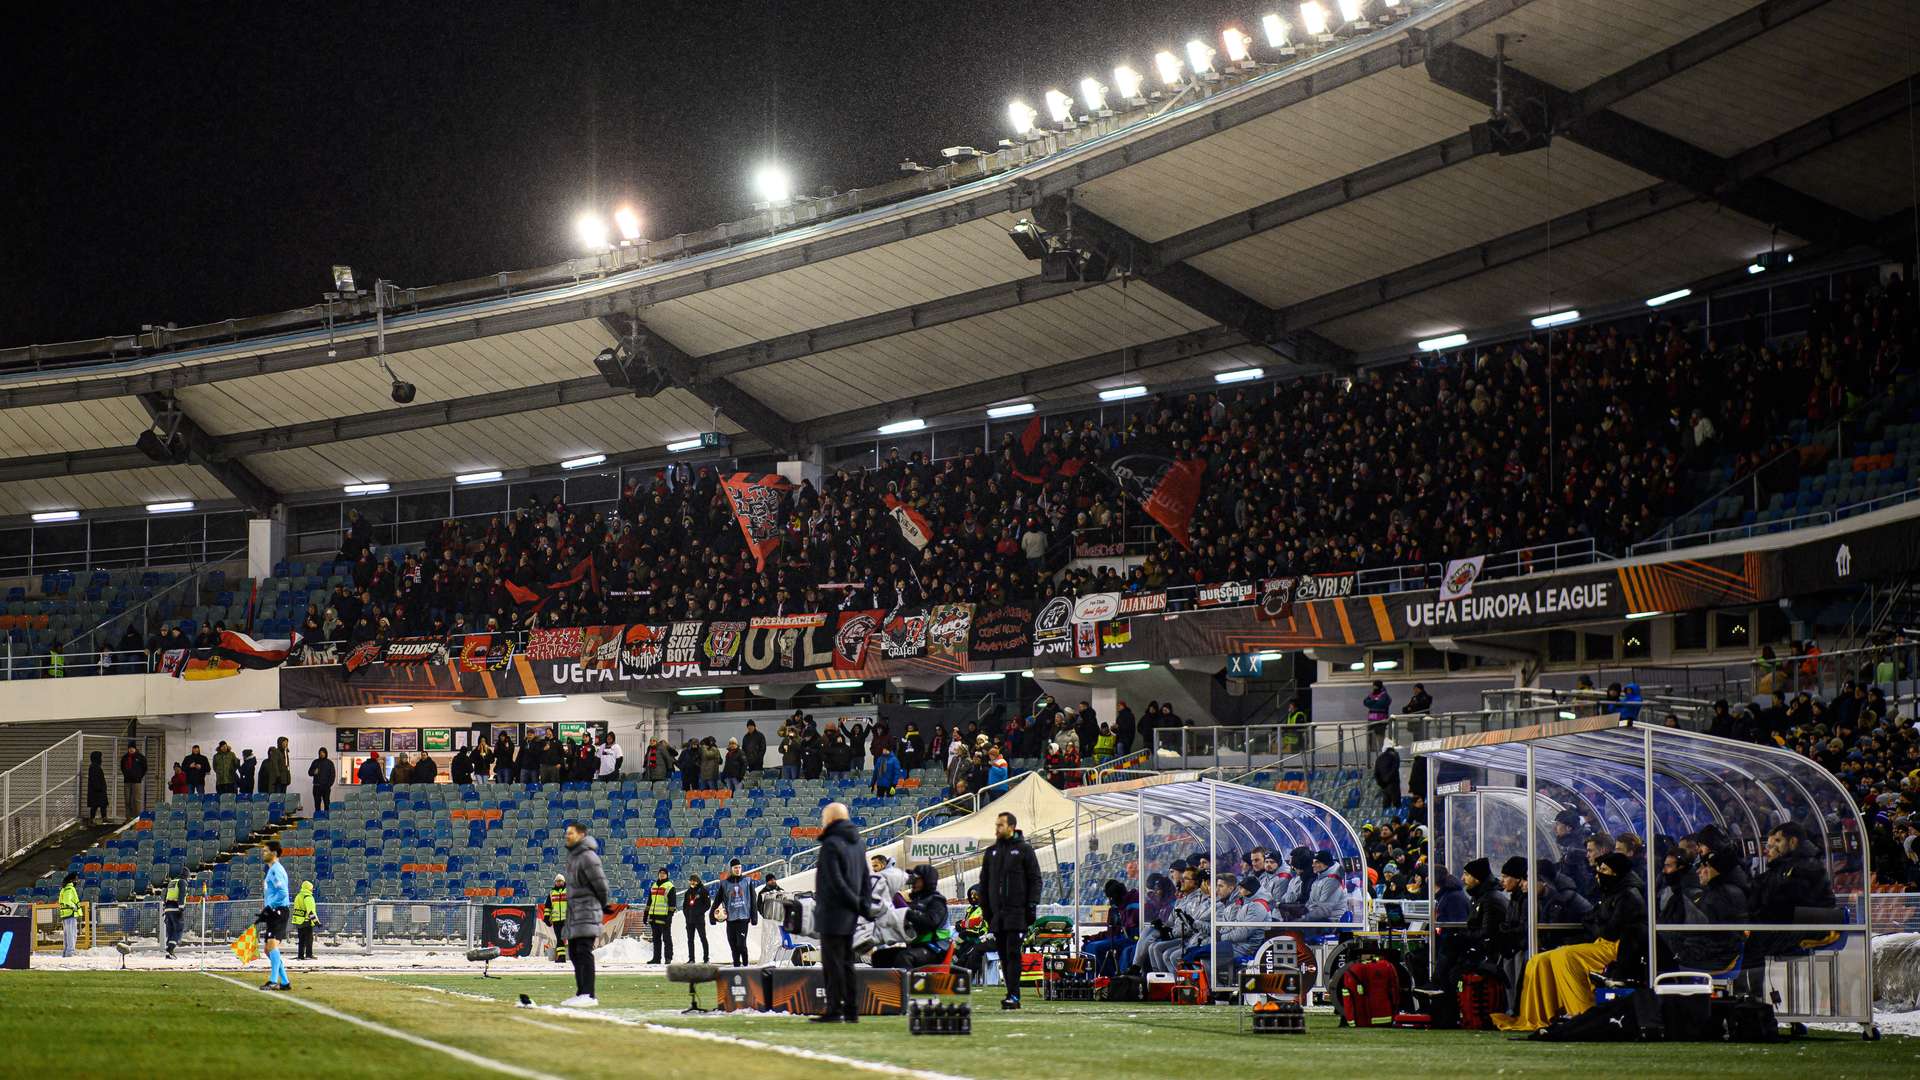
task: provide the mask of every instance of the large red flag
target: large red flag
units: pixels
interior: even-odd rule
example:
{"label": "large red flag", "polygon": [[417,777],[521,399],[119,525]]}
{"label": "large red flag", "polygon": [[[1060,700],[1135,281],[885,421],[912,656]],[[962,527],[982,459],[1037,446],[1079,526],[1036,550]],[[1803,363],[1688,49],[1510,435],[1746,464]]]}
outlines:
{"label": "large red flag", "polygon": [[916,551],[925,549],[932,539],[933,529],[929,520],[924,514],[890,493],[883,495],[884,502],[895,520],[903,540],[912,546]]}
{"label": "large red flag", "polygon": [[780,512],[783,494],[794,489],[793,485],[778,475],[737,473],[727,477],[722,481],[730,506],[755,557],[757,569],[764,569],[766,558],[780,546],[783,534]]}
{"label": "large red flag", "polygon": [[1108,471],[1127,494],[1139,501],[1146,511],[1184,547],[1191,548],[1190,524],[1200,495],[1205,463],[1199,459],[1176,460],[1160,453],[1132,453],[1119,458],[1108,467]]}

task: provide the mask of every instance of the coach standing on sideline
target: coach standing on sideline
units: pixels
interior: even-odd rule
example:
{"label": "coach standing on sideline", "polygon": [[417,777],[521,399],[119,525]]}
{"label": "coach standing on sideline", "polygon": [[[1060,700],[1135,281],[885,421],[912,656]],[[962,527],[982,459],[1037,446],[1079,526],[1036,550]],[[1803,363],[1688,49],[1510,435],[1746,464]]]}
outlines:
{"label": "coach standing on sideline", "polygon": [[815,879],[816,923],[819,934],[826,998],[824,1014],[810,1018],[814,1023],[857,1023],[858,1005],[855,997],[852,940],[857,920],[868,912],[867,871],[863,840],[848,818],[848,806],[835,801],[823,808],[821,844]]}
{"label": "coach standing on sideline", "polygon": [[1036,854],[1018,829],[1014,814],[1003,812],[996,817],[996,842],[985,851],[981,869],[981,902],[988,926],[996,940],[1006,992],[1002,1004],[1003,1010],[1020,1008],[1020,985],[1025,933],[1037,918],[1037,908],[1042,889]]}
{"label": "coach standing on sideline", "polygon": [[568,889],[566,921],[559,929],[568,942],[568,955],[575,972],[577,996],[560,1003],[566,1007],[596,1007],[594,951],[605,908],[611,905],[610,894],[595,842],[581,821],[567,823],[565,835],[567,849],[565,875]]}

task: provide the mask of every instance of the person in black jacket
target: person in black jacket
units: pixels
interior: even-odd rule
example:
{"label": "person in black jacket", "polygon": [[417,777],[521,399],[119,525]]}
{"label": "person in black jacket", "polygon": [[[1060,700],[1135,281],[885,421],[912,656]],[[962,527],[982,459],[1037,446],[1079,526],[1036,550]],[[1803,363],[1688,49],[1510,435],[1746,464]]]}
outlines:
{"label": "person in black jacket", "polygon": [[237,791],[242,794],[255,794],[256,775],[260,760],[254,755],[253,749],[244,749],[236,773]]}
{"label": "person in black jacket", "polygon": [[858,831],[848,819],[848,806],[835,801],[822,809],[821,847],[815,876],[816,926],[819,933],[826,998],[824,1013],[810,1019],[816,1023],[857,1022],[858,1004],[855,998],[852,939],[857,920],[870,914],[865,847]]}
{"label": "person in black jacket", "polygon": [[912,882],[903,921],[908,932],[912,936],[906,945],[877,949],[873,955],[872,967],[911,969],[939,963],[945,958],[951,933],[948,923],[948,903],[939,890],[939,874],[931,865],[921,864],[911,868]]}
{"label": "person in black jacket", "polygon": [[[1748,901],[1746,893],[1731,872],[1739,863],[1739,854],[1729,848],[1710,853],[1700,864],[1696,873],[1701,888],[1696,895],[1684,899],[1683,921],[1707,925],[1740,923],[1748,918]],[[1675,933],[1666,936],[1678,966],[1685,970],[1716,972],[1726,969],[1739,952],[1742,934],[1738,931]]]}
{"label": "person in black jacket", "polygon": [[1461,879],[1472,904],[1465,926],[1447,927],[1440,936],[1433,982],[1441,990],[1451,990],[1462,975],[1484,964],[1500,960],[1501,942],[1508,920],[1507,895],[1496,887],[1489,861],[1483,857],[1469,861],[1462,869]]}
{"label": "person in black jacket", "polygon": [[376,786],[386,783],[378,751],[370,751],[368,756],[357,769],[357,779],[360,784],[370,786]]}
{"label": "person in black jacket", "polygon": [[1561,1015],[1574,1016],[1589,1010],[1594,1005],[1592,975],[1609,970],[1620,976],[1645,975],[1647,911],[1640,881],[1632,874],[1632,859],[1615,851],[1600,858],[1595,870],[1602,897],[1586,924],[1596,940],[1547,950],[1529,960],[1523,976],[1517,1014],[1495,1014],[1494,1021],[1502,1030],[1532,1032],[1544,1028]]}
{"label": "person in black jacket", "polygon": [[100,820],[104,822],[107,818],[109,803],[103,763],[103,752],[94,750],[89,756],[86,786],[87,820],[91,823],[97,811]]}
{"label": "person in black jacket", "polygon": [[1124,755],[1131,753],[1137,730],[1136,716],[1124,701],[1116,701],[1116,709],[1113,727],[1119,754]]}
{"label": "person in black jacket", "polygon": [[741,747],[748,770],[757,772],[763,770],[767,744],[766,736],[758,730],[754,722],[749,720],[746,726],[746,731],[741,741]]}
{"label": "person in black jacket", "polygon": [[996,841],[984,852],[980,875],[983,910],[997,946],[1006,993],[1002,1003],[1003,1010],[1020,1008],[1020,975],[1025,933],[1036,919],[1042,888],[1037,857],[1019,829],[1014,814],[1003,812],[996,817]]}
{"label": "person in black jacket", "polygon": [[677,764],[681,776],[683,791],[690,792],[697,788],[700,763],[700,752],[697,740],[688,739],[679,754]]}
{"label": "person in black jacket", "polygon": [[693,961],[694,949],[696,942],[701,950],[701,963],[710,963],[710,948],[707,933],[708,914],[712,907],[711,896],[703,882],[701,875],[696,872],[691,875],[681,901],[688,941],[687,951],[689,963]]}
{"label": "person in black jacket", "polygon": [[[1752,920],[1761,923],[1781,923],[1828,921],[1827,917],[1809,918],[1809,912],[1801,909],[1832,909],[1837,905],[1826,868],[1814,855],[1804,829],[1795,822],[1787,822],[1775,826],[1766,837],[1767,866],[1752,889]],[[1803,948],[1802,942],[1809,937],[1820,938],[1822,933],[1779,932],[1755,932],[1748,943],[1763,956],[1790,954]]]}
{"label": "person in black jacket", "polygon": [[182,759],[182,768],[186,775],[189,794],[205,794],[205,779],[212,767],[198,745],[194,744],[188,756]]}
{"label": "person in black jacket", "polygon": [[410,781],[416,784],[432,784],[437,782],[438,772],[438,766],[428,753],[422,752],[411,768]]}
{"label": "person in black jacket", "polygon": [[336,779],[336,767],[329,757],[326,749],[323,747],[318,750],[316,759],[310,764],[309,775],[311,779],[315,814],[329,810],[331,789]]}
{"label": "person in black jacket", "polygon": [[1586,928],[1596,941],[1612,941],[1618,944],[1617,956],[1605,967],[1612,977],[1632,982],[1644,979],[1646,971],[1647,913],[1644,883],[1634,874],[1632,858],[1615,850],[1602,856],[1594,864],[1599,899],[1586,921]]}

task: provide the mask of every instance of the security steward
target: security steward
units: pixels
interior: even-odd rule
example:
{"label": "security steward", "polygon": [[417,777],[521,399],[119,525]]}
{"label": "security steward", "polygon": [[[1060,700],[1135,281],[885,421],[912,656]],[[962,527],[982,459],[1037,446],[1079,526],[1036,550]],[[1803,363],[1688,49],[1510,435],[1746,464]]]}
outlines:
{"label": "security steward", "polygon": [[311,881],[303,881],[292,903],[290,921],[296,933],[297,943],[296,959],[315,959],[313,942],[317,921],[317,906]]}
{"label": "security steward", "polygon": [[170,875],[164,886],[163,897],[163,918],[165,955],[170,959],[174,958],[177,946],[183,933],[185,885],[182,875],[177,867]]}
{"label": "security steward", "polygon": [[652,963],[657,964],[674,962],[671,937],[673,917],[677,909],[677,895],[667,867],[663,866],[658,869],[656,882],[649,888],[645,917],[653,938]]}
{"label": "security steward", "polygon": [[547,902],[545,921],[553,930],[555,937],[555,947],[552,959],[556,963],[564,963],[567,959],[567,940],[562,931],[568,911],[567,886],[564,874],[557,874]]}
{"label": "security steward", "polygon": [[58,916],[62,929],[63,957],[73,957],[76,953],[79,922],[82,910],[77,884],[78,874],[70,872],[66,876],[57,897]]}

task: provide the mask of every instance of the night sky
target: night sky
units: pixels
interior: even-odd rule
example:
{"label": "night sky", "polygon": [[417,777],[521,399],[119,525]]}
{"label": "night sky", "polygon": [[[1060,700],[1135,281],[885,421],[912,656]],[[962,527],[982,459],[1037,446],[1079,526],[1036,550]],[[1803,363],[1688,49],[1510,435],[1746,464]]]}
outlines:
{"label": "night sky", "polygon": [[1049,85],[1074,93],[1084,74],[1107,75],[1118,60],[1150,73],[1152,53],[1235,24],[1256,35],[1259,15],[1275,5],[1178,0],[1149,4],[1091,0],[842,2],[407,5],[35,5],[10,17],[9,82],[0,115],[9,138],[0,191],[11,196],[0,235],[6,269],[0,296],[0,346],[134,332],[142,322],[186,324],[279,311],[320,300],[332,262],[351,263],[360,279],[424,285],[559,261],[576,253],[572,224],[578,212],[633,201],[654,239],[746,216],[753,164],[774,157],[789,165],[799,192],[873,185],[896,177],[903,157],[937,165],[943,145],[990,146],[1006,133],[1005,104],[1017,95],[1037,106]]}

